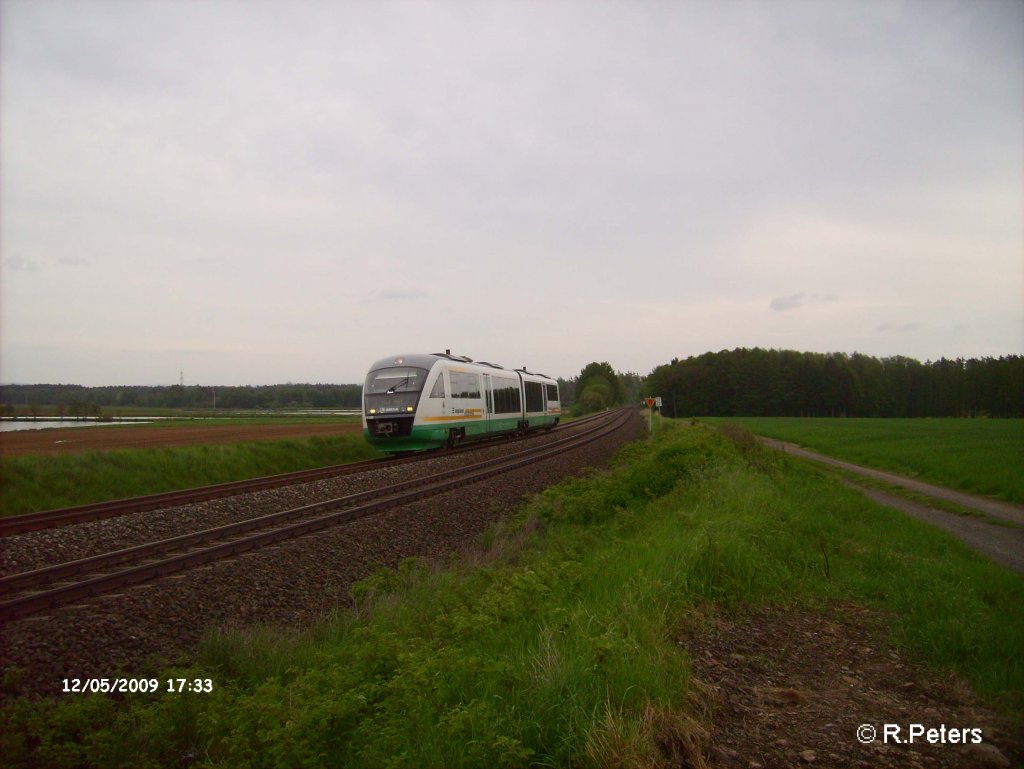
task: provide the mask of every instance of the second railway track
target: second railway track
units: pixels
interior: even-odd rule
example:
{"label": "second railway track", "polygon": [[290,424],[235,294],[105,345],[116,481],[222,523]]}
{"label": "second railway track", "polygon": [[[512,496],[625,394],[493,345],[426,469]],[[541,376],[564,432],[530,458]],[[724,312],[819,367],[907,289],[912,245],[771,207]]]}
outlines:
{"label": "second railway track", "polygon": [[325,528],[342,524],[426,497],[510,471],[586,444],[613,432],[625,422],[631,412],[623,411],[588,421],[583,432],[548,443],[426,477],[282,511],[222,526],[0,578],[0,591],[5,597],[0,604],[0,619],[7,621],[157,578]]}
{"label": "second railway track", "polygon": [[[97,502],[0,518],[0,537],[5,537],[139,512],[176,506],[323,479],[356,474],[366,471],[426,460],[437,455],[429,451],[410,456],[381,458],[241,480],[122,499]],[[508,439],[503,437],[466,444],[449,453],[463,453],[486,447]],[[571,430],[601,417],[596,415],[560,425],[556,431]],[[540,433],[530,433],[519,441],[534,437]]]}

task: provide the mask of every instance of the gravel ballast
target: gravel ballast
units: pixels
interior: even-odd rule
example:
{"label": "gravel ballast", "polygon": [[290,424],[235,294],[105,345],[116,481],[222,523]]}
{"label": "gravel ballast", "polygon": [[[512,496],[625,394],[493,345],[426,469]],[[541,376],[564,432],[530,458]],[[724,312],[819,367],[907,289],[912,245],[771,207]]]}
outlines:
{"label": "gravel ballast", "polygon": [[[645,427],[639,416],[632,416],[620,429],[595,441],[539,463],[341,526],[40,615],[7,623],[3,631],[2,665],[22,668],[18,694],[56,694],[66,678],[140,677],[152,674],[160,663],[187,661],[208,629],[268,625],[297,629],[351,605],[349,587],[381,564],[392,565],[413,556],[444,560],[455,552],[474,547],[487,527],[509,516],[529,496],[585,468],[604,465],[621,446],[644,435]],[[256,493],[14,537],[5,543],[4,570],[19,571],[210,526],[439,472],[455,462],[468,465],[511,450],[508,444],[378,471]]]}

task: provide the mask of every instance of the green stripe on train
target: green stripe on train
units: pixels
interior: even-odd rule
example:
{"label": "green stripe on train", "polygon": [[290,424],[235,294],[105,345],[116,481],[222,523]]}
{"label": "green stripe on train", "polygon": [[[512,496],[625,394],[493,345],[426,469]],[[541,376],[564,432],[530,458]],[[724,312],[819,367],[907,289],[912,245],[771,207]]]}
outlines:
{"label": "green stripe on train", "polygon": [[[467,440],[494,434],[514,432],[518,427],[520,418],[514,417],[509,419],[471,420],[435,425],[416,425],[408,436],[390,438],[381,436],[371,437],[367,428],[363,432],[364,438],[381,451],[415,451],[436,448],[446,444],[450,429],[464,429]],[[542,416],[529,418],[531,428],[547,427],[556,423],[557,416]]]}

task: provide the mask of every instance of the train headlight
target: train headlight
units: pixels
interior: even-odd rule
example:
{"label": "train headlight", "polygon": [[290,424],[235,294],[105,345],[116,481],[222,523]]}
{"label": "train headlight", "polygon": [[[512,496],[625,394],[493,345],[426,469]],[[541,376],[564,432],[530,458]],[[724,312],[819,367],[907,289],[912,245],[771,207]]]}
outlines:
{"label": "train headlight", "polygon": [[377,409],[376,408],[373,408],[369,409],[369,414],[371,414],[372,415],[377,413]]}
{"label": "train headlight", "polygon": [[406,411],[410,413],[415,411],[413,406],[407,406],[406,409]]}

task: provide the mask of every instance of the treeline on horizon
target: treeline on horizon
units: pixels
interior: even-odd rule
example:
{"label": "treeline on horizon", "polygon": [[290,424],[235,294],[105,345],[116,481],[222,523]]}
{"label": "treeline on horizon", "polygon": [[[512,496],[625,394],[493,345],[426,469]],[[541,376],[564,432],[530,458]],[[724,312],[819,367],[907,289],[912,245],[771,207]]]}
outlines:
{"label": "treeline on horizon", "polygon": [[[558,378],[563,404],[577,402],[577,411],[591,411],[652,396],[661,396],[665,416],[952,417],[1024,417],[1024,356],[1013,355],[996,358],[940,360],[924,363],[902,356],[880,358],[854,353],[817,353],[755,348],[738,348],[730,351],[710,352],[659,366],[646,377],[614,372],[609,363],[591,363],[573,380]],[[93,387],[60,384],[0,385],[0,403],[7,415],[42,406],[66,407],[68,415],[96,413],[98,409],[139,408],[216,409],[360,408],[362,384],[289,384],[258,386],[115,386]]]}
{"label": "treeline on horizon", "polygon": [[107,409],[128,408],[221,409],[338,408],[360,409],[362,384],[290,384],[255,386],[111,386],[93,387],[60,384],[0,385],[0,405],[21,410],[35,406],[65,406],[72,417],[81,406]]}
{"label": "treeline on horizon", "polygon": [[711,352],[659,366],[643,381],[644,395],[662,396],[663,412],[668,417],[715,416],[874,417],[1024,417],[1024,356],[1014,355],[996,358],[946,359],[923,363],[903,356],[878,358],[861,354],[823,353],[738,348],[730,351]]}

